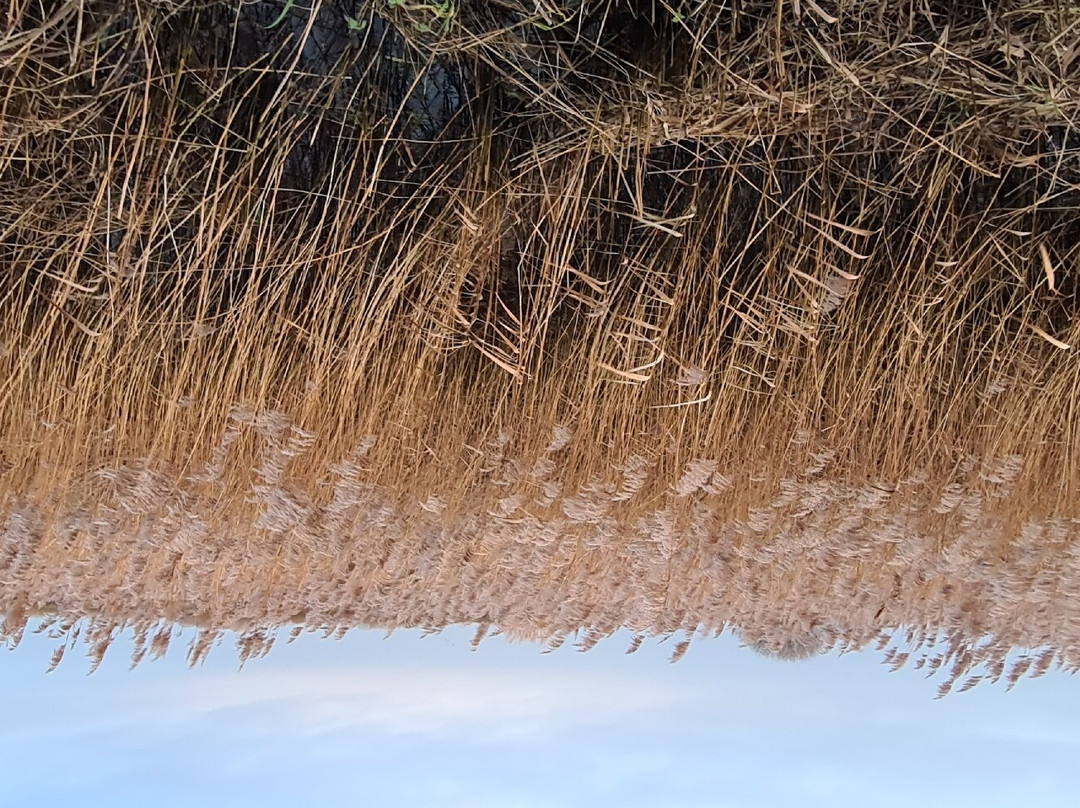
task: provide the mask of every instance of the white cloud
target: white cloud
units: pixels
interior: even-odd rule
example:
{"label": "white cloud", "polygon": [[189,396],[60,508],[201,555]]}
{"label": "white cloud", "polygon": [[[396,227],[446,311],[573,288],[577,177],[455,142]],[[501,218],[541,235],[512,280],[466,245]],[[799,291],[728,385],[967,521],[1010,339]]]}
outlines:
{"label": "white cloud", "polygon": [[686,688],[606,673],[574,674],[511,670],[424,670],[389,668],[260,670],[249,668],[241,673],[180,674],[147,682],[123,684],[98,692],[91,703],[77,697],[75,691],[65,709],[67,730],[88,731],[127,726],[149,727],[211,720],[238,732],[275,730],[313,735],[364,728],[391,734],[412,734],[443,737],[463,735],[477,741],[529,740],[582,727],[624,723],[629,716],[657,715],[688,702],[692,695]]}

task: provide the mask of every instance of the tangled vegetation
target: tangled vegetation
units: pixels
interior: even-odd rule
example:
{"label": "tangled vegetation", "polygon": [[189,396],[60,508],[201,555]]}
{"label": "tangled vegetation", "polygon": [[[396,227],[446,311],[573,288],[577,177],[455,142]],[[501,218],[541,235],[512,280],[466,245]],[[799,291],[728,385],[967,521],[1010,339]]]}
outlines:
{"label": "tangled vegetation", "polygon": [[899,664],[942,634],[949,642],[920,663],[996,680],[1015,649],[1038,648],[1007,675],[1080,667],[1080,412],[1080,288],[1080,5],[1062,0],[253,0],[9,0],[0,46],[0,608],[13,641],[36,612],[68,643],[83,616],[98,660],[120,626],[138,625],[137,657],[166,643],[174,621],[204,625],[193,661],[228,627],[244,632],[242,656],[266,650],[276,627],[441,626],[462,621],[555,645],[577,631],[585,648],[622,627],[657,635],[717,631],[733,625],[758,649],[786,657],[906,637]]}

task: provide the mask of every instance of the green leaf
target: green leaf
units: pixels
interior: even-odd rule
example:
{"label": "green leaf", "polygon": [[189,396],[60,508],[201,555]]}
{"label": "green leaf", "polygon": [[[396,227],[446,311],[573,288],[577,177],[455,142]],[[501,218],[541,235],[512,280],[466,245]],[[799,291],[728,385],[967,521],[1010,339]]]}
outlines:
{"label": "green leaf", "polygon": [[280,25],[288,15],[294,6],[295,0],[287,0],[286,4],[276,19],[267,26],[267,29],[273,29]]}

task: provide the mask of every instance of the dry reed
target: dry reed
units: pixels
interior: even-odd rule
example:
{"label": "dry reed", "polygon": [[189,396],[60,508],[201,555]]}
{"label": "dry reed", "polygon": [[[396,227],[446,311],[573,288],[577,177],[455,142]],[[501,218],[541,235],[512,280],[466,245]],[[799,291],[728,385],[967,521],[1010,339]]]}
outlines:
{"label": "dry reed", "polygon": [[[204,625],[190,658],[202,659],[224,627],[243,631],[242,657],[267,651],[279,625],[440,627],[461,621],[556,646],[577,631],[584,649],[621,627],[656,635],[737,627],[747,644],[784,657],[901,638],[890,665],[947,640],[918,663],[948,671],[946,685],[1080,666],[1078,285],[1080,265],[1080,8],[1074,2],[774,1],[312,2],[10,1],[0,44],[0,517],[0,609],[13,642],[34,612],[51,612],[62,634],[90,616],[84,639],[98,661],[121,625],[138,626],[137,659],[165,652],[174,620]],[[1021,670],[1004,664],[1015,648],[1039,649]]]}

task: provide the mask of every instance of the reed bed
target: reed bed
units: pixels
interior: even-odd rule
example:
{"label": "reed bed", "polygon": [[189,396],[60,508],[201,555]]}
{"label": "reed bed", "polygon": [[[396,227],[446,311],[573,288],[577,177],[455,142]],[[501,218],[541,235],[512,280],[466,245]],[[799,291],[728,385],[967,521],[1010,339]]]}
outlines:
{"label": "reed bed", "polygon": [[584,649],[625,626],[642,635],[677,636],[676,658],[696,635],[733,629],[758,650],[788,658],[894,639],[887,661],[943,667],[948,688],[1080,665],[1078,272],[1080,268],[1080,5],[1068,2],[643,2],[202,1],[10,2],[0,42],[0,517],[0,609],[10,643],[37,612],[67,648],[79,628],[97,662],[122,626],[137,625],[136,661],[166,647],[175,621],[204,627],[189,653],[198,662],[226,628],[242,631],[241,657],[266,652],[278,628],[418,627],[463,623],[556,647],[575,633]]}

